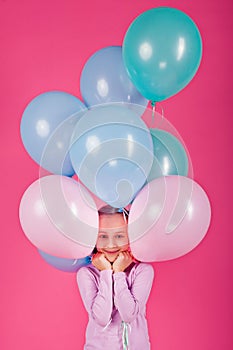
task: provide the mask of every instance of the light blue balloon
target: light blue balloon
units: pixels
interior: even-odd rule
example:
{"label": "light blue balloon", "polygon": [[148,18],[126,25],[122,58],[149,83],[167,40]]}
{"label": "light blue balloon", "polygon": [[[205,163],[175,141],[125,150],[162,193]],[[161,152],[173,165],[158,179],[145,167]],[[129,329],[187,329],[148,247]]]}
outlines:
{"label": "light blue balloon", "polygon": [[[153,162],[153,147],[152,138],[149,130],[136,111],[117,104],[96,107],[90,110],[78,121],[73,134],[71,142],[70,155],[73,166],[78,177],[90,191],[105,202],[114,207],[124,207],[130,203],[136,194],[143,186],[146,181]],[[138,110],[140,115],[141,109]]]}
{"label": "light blue balloon", "polygon": [[85,257],[81,259],[72,259],[62,258],[50,255],[40,250],[38,250],[39,253],[42,258],[50,265],[58,269],[59,270],[66,272],[76,272],[82,267],[91,264],[91,257],[89,256]]}
{"label": "light blue balloon", "polygon": [[148,177],[148,182],[159,177],[171,175],[176,175],[187,176],[188,172],[188,157],[186,152],[183,146],[179,140],[174,136],[168,132],[158,129],[150,129],[152,137],[154,150],[154,159],[152,167],[150,173]]}
{"label": "light blue balloon", "polygon": [[141,105],[146,107],[148,103],[148,100],[144,98],[134,86],[129,78],[124,65],[122,55],[122,46],[111,46],[102,49],[94,53],[87,61],[82,71],[80,81],[80,88],[83,99],[87,106],[99,105],[99,104],[115,102],[126,102]]}
{"label": "light blue balloon", "polygon": [[174,8],[164,7],[159,7],[147,11],[143,13],[134,20],[128,29],[124,38],[123,47],[123,60],[129,75],[133,83],[143,96],[154,102],[164,100],[175,94],[181,90],[188,84],[195,74],[200,64],[202,53],[202,40],[198,29],[192,19],[183,12]]}
{"label": "light blue balloon", "polygon": [[86,111],[86,107],[79,99],[72,95],[61,91],[51,91],[39,95],[32,100],[27,106],[23,113],[20,128],[21,136],[24,146],[32,159],[45,169],[55,174],[61,175],[72,176],[74,172],[69,155],[69,150],[70,138],[77,121],[83,112]]}

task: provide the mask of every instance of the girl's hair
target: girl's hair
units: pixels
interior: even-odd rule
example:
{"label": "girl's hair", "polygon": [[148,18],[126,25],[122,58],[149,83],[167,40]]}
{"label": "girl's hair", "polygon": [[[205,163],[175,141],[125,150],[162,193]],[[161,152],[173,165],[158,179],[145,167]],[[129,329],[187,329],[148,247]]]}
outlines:
{"label": "girl's hair", "polygon": [[124,208],[119,208],[111,207],[110,205],[106,205],[106,206],[101,207],[98,211],[99,216],[106,215],[118,214],[118,213],[123,215],[125,221],[129,221],[128,220],[129,211]]}

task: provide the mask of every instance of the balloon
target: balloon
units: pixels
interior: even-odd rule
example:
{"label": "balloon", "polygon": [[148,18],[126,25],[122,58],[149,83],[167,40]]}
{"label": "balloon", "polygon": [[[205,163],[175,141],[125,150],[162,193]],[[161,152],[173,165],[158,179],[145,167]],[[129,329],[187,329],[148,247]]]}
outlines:
{"label": "balloon", "polygon": [[82,267],[91,264],[91,260],[90,256],[85,257],[81,259],[70,259],[62,258],[50,255],[40,250],[38,250],[39,253],[42,258],[50,265],[58,269],[59,270],[66,272],[76,272]]}
{"label": "balloon", "polygon": [[30,102],[24,111],[21,122],[20,131],[21,129],[21,136],[24,146],[31,157],[40,165],[47,170],[53,173],[71,176],[74,174],[74,170],[71,164],[68,151],[69,151],[70,138],[77,120],[86,109],[84,105],[79,99],[72,95],[61,91],[51,91],[39,95]]}
{"label": "balloon", "polygon": [[120,104],[113,104],[96,107],[90,110],[80,119],[75,128],[71,142],[70,155],[72,164],[80,180],[88,189],[103,201],[114,207],[123,207],[129,204],[137,191],[143,186],[150,171],[153,160],[153,148],[152,139],[148,128],[136,112],[136,110],[131,110]]}
{"label": "balloon", "polygon": [[81,93],[86,105],[89,106],[114,102],[127,102],[141,105],[145,107],[147,106],[148,102],[137,90],[129,78],[123,63],[122,54],[122,46],[110,46],[96,52],[89,58],[84,67],[81,74],[80,85]]}
{"label": "balloon", "polygon": [[180,141],[174,136],[168,132],[158,129],[150,129],[152,137],[154,150],[154,161],[150,173],[148,177],[148,182],[154,179],[162,176],[171,175],[179,175],[186,176],[188,173],[188,158],[185,150]]}
{"label": "balloon", "polygon": [[80,184],[74,180],[65,176],[53,175],[43,177],[31,184],[25,192],[21,200],[19,210],[20,222],[25,234],[32,244],[46,253],[63,258],[79,259],[91,254],[96,242],[98,230],[98,213],[93,199],[86,189]]}
{"label": "balloon", "polygon": [[131,249],[132,253],[136,259],[146,262],[153,261],[162,261],[177,258],[189,252],[197,246],[204,237],[208,229],[210,223],[211,213],[210,203],[206,194],[199,184],[188,178],[174,175],[160,178],[154,180],[144,187],[137,196],[132,204],[129,216],[129,222],[128,231]]}
{"label": "balloon", "polygon": [[159,7],[147,11],[143,13],[134,20],[128,29],[124,38],[123,47],[123,60],[130,78],[136,87],[144,97],[154,102],[164,100],[182,90],[191,80],[195,74],[200,64],[202,53],[202,43],[199,31],[192,19],[184,13],[174,8],[164,7]]}

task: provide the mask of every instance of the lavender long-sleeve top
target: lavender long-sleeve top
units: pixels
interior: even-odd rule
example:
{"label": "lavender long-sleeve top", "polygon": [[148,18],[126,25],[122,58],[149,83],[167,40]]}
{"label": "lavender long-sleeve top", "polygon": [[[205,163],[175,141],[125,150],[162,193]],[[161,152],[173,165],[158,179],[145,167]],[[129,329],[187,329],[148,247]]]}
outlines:
{"label": "lavender long-sleeve top", "polygon": [[129,350],[150,350],[150,345],[146,317],[146,303],[150,293],[154,275],[154,271],[151,265],[143,263],[133,263],[123,272],[112,273],[112,270],[106,270],[100,271],[93,266],[84,267],[79,270],[77,274],[77,282],[84,305],[88,313],[89,317],[86,333],[86,342],[84,348],[86,350],[103,350],[107,349],[116,350],[120,350],[124,349],[122,336],[128,335]]}

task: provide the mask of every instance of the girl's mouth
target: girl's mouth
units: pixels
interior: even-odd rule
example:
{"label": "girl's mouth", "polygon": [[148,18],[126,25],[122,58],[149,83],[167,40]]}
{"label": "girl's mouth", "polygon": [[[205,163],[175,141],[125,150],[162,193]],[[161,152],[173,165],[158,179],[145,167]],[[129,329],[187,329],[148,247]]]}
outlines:
{"label": "girl's mouth", "polygon": [[105,250],[104,252],[108,254],[115,254],[119,252],[119,250],[111,251]]}

